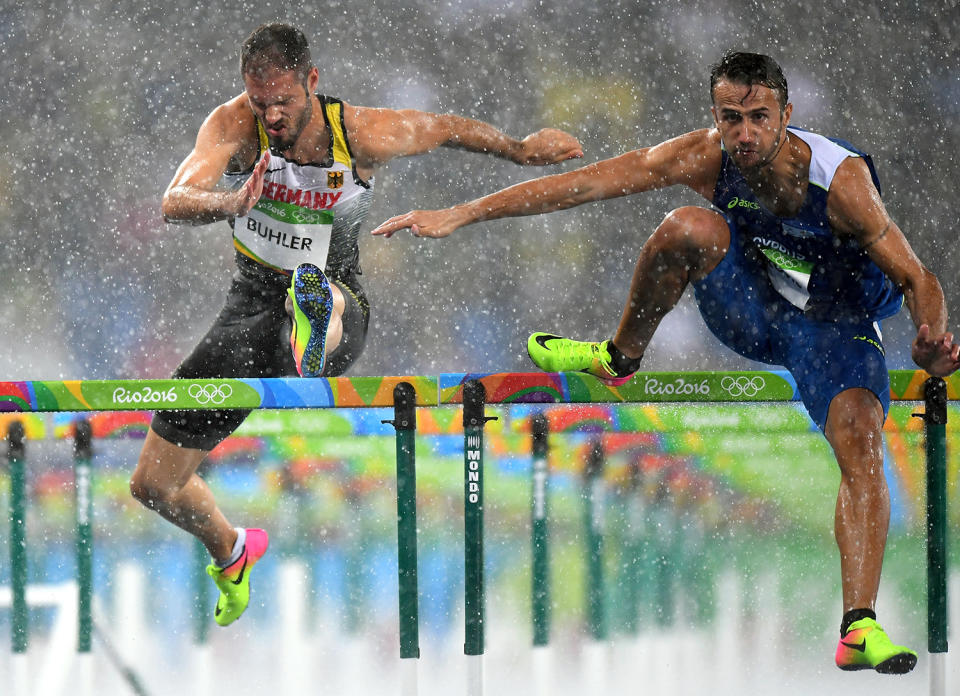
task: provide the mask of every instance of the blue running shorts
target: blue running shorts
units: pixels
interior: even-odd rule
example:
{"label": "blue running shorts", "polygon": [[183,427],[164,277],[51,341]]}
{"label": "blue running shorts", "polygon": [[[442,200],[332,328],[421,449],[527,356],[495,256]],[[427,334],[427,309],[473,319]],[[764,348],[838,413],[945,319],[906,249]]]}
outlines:
{"label": "blue running shorts", "polygon": [[823,321],[811,319],[781,296],[771,284],[760,252],[728,221],[730,228],[730,245],[724,258],[706,278],[693,283],[695,298],[706,325],[724,344],[739,354],[752,360],[785,367],[796,381],[801,398],[810,416],[822,431],[825,427],[829,406],[833,398],[844,390],[859,387],[872,391],[880,401],[885,418],[889,409],[889,376],[883,349],[879,323],[866,318],[841,318]]}

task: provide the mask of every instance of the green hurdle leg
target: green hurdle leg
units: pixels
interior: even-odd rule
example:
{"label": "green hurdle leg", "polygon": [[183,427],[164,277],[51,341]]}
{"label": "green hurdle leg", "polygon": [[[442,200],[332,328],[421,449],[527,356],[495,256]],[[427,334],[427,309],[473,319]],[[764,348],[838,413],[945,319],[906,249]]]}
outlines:
{"label": "green hurdle leg", "polygon": [[584,472],[584,520],[587,543],[587,621],[591,637],[597,641],[607,640],[607,633],[604,600],[603,543],[604,493],[603,471],[604,467],[604,452],[601,438],[597,437],[593,440]]}
{"label": "green hurdle leg", "polygon": [[532,598],[533,646],[545,646],[549,643],[550,623],[550,600],[548,538],[548,483],[549,479],[548,462],[548,424],[546,416],[542,413],[537,413],[531,421],[532,439]]}
{"label": "green hurdle leg", "polygon": [[468,381],[463,388],[463,421],[465,444],[464,477],[465,572],[465,637],[464,654],[469,655],[482,655],[484,651],[484,620],[485,616],[484,593],[483,470],[483,428],[486,421],[493,419],[484,417],[485,389],[478,381]]}
{"label": "green hurdle leg", "polygon": [[12,603],[12,653],[17,654],[25,654],[28,648],[29,638],[29,624],[26,597],[27,572],[26,535],[26,502],[24,426],[19,420],[10,424],[7,437],[8,441],[8,459],[11,475],[10,536]]}
{"label": "green hurdle leg", "polygon": [[209,553],[203,544],[199,539],[194,538],[192,546],[193,561],[192,566],[192,577],[194,589],[193,632],[194,644],[200,646],[206,644],[209,638],[210,618],[211,607],[213,603],[210,594],[211,583],[205,568],[210,562]]}
{"label": "green hurdle leg", "polygon": [[934,653],[947,652],[947,595],[946,591],[947,569],[946,547],[947,543],[946,456],[947,391],[945,382],[939,378],[930,378],[925,385],[925,419],[927,480],[928,619],[928,632],[929,652]]}
{"label": "green hurdle leg", "polygon": [[935,696],[946,694],[947,610],[947,526],[946,473],[946,447],[947,397],[946,383],[940,378],[930,378],[924,383],[925,411],[923,417],[925,424],[926,454],[927,518],[928,650],[930,654],[930,695]]}
{"label": "green hurdle leg", "polygon": [[75,423],[74,446],[76,541],[78,595],[78,638],[77,649],[78,653],[90,653],[92,640],[92,603],[93,521],[91,424],[85,419],[80,419]]}
{"label": "green hurdle leg", "polygon": [[415,444],[416,427],[415,390],[409,383],[402,382],[394,388],[394,421],[389,421],[396,428],[397,484],[398,585],[400,659],[419,658],[418,560],[417,537]]}
{"label": "green hurdle leg", "polygon": [[483,693],[484,684],[482,658],[484,651],[485,624],[483,478],[483,429],[485,422],[496,418],[484,416],[486,394],[484,386],[480,382],[472,380],[463,385],[464,470],[465,624],[464,654],[468,656],[467,685],[467,696],[476,696]]}

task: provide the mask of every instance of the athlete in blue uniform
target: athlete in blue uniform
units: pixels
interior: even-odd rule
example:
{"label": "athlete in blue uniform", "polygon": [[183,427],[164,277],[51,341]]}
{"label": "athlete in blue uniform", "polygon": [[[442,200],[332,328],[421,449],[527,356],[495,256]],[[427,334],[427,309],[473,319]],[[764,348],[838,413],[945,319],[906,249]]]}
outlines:
{"label": "athlete in blue uniform", "polygon": [[[214,109],[200,128],[194,148],[179,167],[163,197],[163,215],[170,222],[198,225],[227,219],[232,226],[238,266],[222,312],[174,376],[196,378],[340,375],[358,356],[365,340],[369,307],[357,278],[360,272],[357,233],[371,202],[374,171],[393,158],[425,153],[442,146],[495,155],[525,165],[547,165],[583,155],[577,139],[561,130],[544,129],[519,140],[505,135],[491,125],[463,117],[415,111],[358,107],[317,93],[320,77],[302,32],[284,23],[259,26],[245,41],[240,56],[245,91]],[[233,528],[219,509],[208,487],[195,471],[210,451],[242,423],[249,411],[246,410],[161,411],[154,416],[130,484],[136,499],[201,540],[214,560],[207,570],[221,591],[214,614],[218,625],[228,625],[239,617],[248,605],[250,570],[268,548],[264,530]]]}
{"label": "athlete in blue uniform", "polygon": [[932,375],[945,376],[960,368],[960,349],[947,329],[947,314],[942,290],[935,276],[923,266],[881,202],[879,184],[870,158],[846,143],[788,127],[792,110],[782,69],[766,55],[729,52],[711,71],[713,126],[566,173],[525,182],[471,202],[441,211],[415,211],[390,219],[373,231],[386,237],[406,227],[419,236],[442,237],[467,224],[504,217],[535,214],[679,184],[689,186],[716,207],[685,207],[672,211],[644,245],[635,268],[628,297],[616,334],[606,342],[579,342],[539,332],[530,337],[527,349],[537,366],[549,371],[584,371],[615,384],[625,382],[637,368],[656,327],[690,284],[707,325],[728,346],[751,359],[787,366],[796,380],[805,405],[833,448],[842,474],[834,524],[840,554],[844,613],[835,660],[840,669],[904,673],[915,667],[916,652],[893,644],[876,622],[875,607],[889,520],[889,496],[884,475],[881,430],[889,404],[889,385],[879,321],[897,312],[905,300],[918,331],[911,350],[915,363]]}

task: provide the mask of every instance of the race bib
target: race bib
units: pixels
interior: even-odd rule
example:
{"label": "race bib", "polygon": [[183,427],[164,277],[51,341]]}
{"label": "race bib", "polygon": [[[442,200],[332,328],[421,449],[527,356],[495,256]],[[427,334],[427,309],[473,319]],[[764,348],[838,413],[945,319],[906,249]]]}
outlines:
{"label": "race bib", "polygon": [[259,263],[280,270],[292,270],[302,263],[309,262],[323,269],[326,263],[332,233],[333,213],[328,210],[312,210],[289,203],[261,198],[246,216],[236,218],[234,225],[234,243],[238,250]]}

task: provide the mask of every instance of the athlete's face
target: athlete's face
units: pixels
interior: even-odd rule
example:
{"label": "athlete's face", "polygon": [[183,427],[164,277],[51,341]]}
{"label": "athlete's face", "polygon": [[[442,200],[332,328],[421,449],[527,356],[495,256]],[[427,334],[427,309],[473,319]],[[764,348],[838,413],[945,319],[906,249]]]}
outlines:
{"label": "athlete's face", "polygon": [[786,129],[792,110],[792,104],[787,104],[782,113],[777,95],[771,88],[761,85],[745,85],[722,79],[714,85],[712,112],[725,148],[741,171],[755,170],[768,164],[774,159],[786,137]]}
{"label": "athlete's face", "polygon": [[313,67],[308,73],[306,85],[294,71],[271,68],[249,72],[243,75],[248,100],[252,109],[265,128],[272,149],[283,152],[293,147],[303,130],[309,122],[312,114],[312,95],[318,83],[319,78],[317,68]]}

